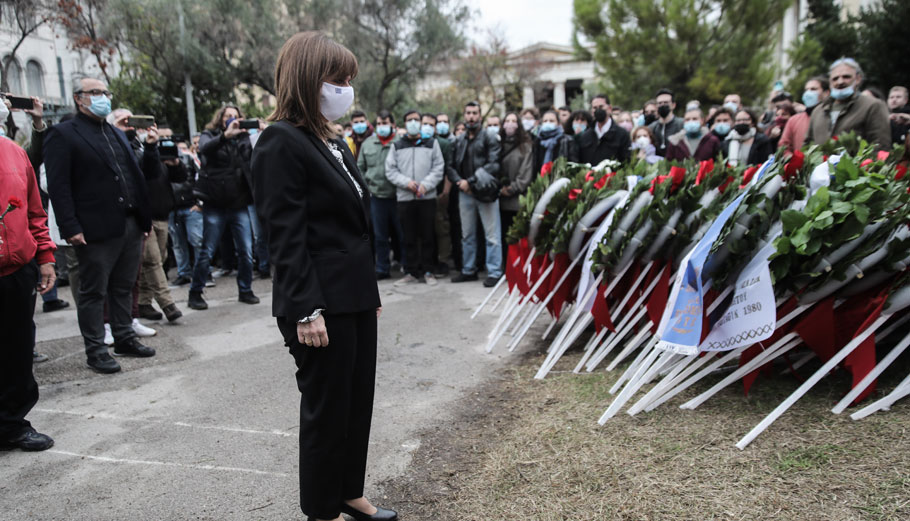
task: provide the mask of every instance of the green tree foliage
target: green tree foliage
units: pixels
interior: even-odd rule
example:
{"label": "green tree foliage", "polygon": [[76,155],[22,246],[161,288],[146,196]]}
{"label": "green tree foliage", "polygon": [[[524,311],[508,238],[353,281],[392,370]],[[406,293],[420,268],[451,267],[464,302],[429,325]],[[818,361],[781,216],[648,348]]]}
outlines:
{"label": "green tree foliage", "polygon": [[826,75],[830,63],[843,56],[854,56],[856,52],[858,36],[853,24],[841,17],[841,6],[834,0],[808,0],[808,16],[805,22],[805,28],[788,52],[792,64],[791,77],[787,85],[788,90],[795,93],[802,92],[806,81],[816,75]]}
{"label": "green tree foliage", "polygon": [[574,0],[576,33],[594,44],[593,57],[603,74],[603,86],[617,103],[626,106],[636,106],[663,87],[673,88],[680,100],[698,99],[704,102],[720,102],[726,93],[739,92],[745,101],[758,101],[767,94],[775,75],[772,58],[774,47],[779,35],[780,19],[792,0]]}

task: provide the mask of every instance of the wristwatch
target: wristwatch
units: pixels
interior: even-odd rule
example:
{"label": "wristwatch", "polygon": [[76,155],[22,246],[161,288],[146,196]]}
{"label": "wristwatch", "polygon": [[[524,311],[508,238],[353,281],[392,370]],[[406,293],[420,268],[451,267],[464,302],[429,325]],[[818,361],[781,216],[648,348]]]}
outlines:
{"label": "wristwatch", "polygon": [[303,324],[309,323],[316,320],[325,310],[321,308],[318,308],[310,315],[299,320],[298,323]]}

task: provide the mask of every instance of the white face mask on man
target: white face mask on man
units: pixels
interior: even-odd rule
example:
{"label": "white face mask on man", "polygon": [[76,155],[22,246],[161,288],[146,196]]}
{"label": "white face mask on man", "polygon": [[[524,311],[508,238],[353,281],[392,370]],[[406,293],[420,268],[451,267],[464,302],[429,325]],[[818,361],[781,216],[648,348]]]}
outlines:
{"label": "white face mask on man", "polygon": [[0,124],[5,124],[6,120],[7,120],[10,113],[10,110],[2,99],[0,99]]}
{"label": "white face mask on man", "polygon": [[330,121],[334,121],[342,117],[348,110],[353,103],[354,99],[354,91],[352,86],[340,86],[325,82],[322,86],[320,96],[320,109],[323,116]]}

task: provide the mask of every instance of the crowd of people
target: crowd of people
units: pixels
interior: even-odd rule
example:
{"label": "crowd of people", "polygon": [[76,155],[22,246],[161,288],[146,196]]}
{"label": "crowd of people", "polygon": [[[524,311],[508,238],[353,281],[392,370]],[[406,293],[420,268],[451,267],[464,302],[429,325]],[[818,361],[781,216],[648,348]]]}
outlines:
{"label": "crowd of people", "polygon": [[[183,316],[171,291],[186,286],[188,308],[205,311],[204,289],[235,270],[239,302],[254,305],[260,301],[251,288],[254,276],[270,278],[269,240],[253,203],[252,154],[266,122],[246,118],[235,104],[221,107],[199,136],[177,137],[169,126],[120,108],[112,110],[113,95],[99,79],[79,78],[73,84],[75,112],[50,125],[44,119],[41,100],[34,98],[27,151],[0,137],[0,153],[5,171],[0,181],[0,321],[15,349],[2,350],[0,371],[0,443],[32,450],[48,448],[54,441],[32,429],[24,418],[38,398],[31,365],[47,358],[36,351],[33,317],[36,280],[46,313],[70,306],[56,294],[56,285],[71,285],[89,368],[106,375],[121,370],[113,356],[153,357],[156,351],[139,340],[156,332],[138,319],[177,321]],[[907,87],[893,86],[885,98],[876,88],[863,89],[863,71],[853,59],[837,60],[826,75],[810,79],[798,99],[779,88],[770,94],[766,107],[749,108],[737,93],[729,93],[720,105],[707,105],[689,99],[680,111],[673,91],[666,87],[632,111],[612,105],[608,94],[593,95],[586,111],[564,107],[498,112],[471,100],[459,114],[380,110],[371,116],[356,109],[346,122],[333,125],[338,139],[349,147],[371,198],[369,210],[373,234],[376,280],[388,279],[401,272],[394,285],[435,284],[453,270],[452,283],[482,280],[492,288],[504,273],[505,234],[519,209],[519,198],[545,165],[560,158],[595,165],[605,160],[657,162],[721,158],[732,164],[759,164],[781,148],[791,153],[807,143],[819,143],[851,131],[882,148],[907,141],[910,118]],[[0,121],[12,122],[7,102],[0,105]],[[175,276],[167,277],[168,252],[173,251]]]}

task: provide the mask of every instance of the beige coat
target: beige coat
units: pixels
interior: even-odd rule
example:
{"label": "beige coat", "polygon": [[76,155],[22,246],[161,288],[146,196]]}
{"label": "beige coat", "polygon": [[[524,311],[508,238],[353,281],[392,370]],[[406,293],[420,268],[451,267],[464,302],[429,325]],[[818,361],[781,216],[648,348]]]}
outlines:
{"label": "beige coat", "polygon": [[831,123],[831,110],[834,100],[830,97],[812,112],[806,141],[821,144],[836,136],[854,131],[858,136],[875,145],[880,149],[891,149],[891,129],[889,119],[889,112],[885,103],[872,97],[859,94],[855,94],[846,103],[838,117],[833,129]]}

